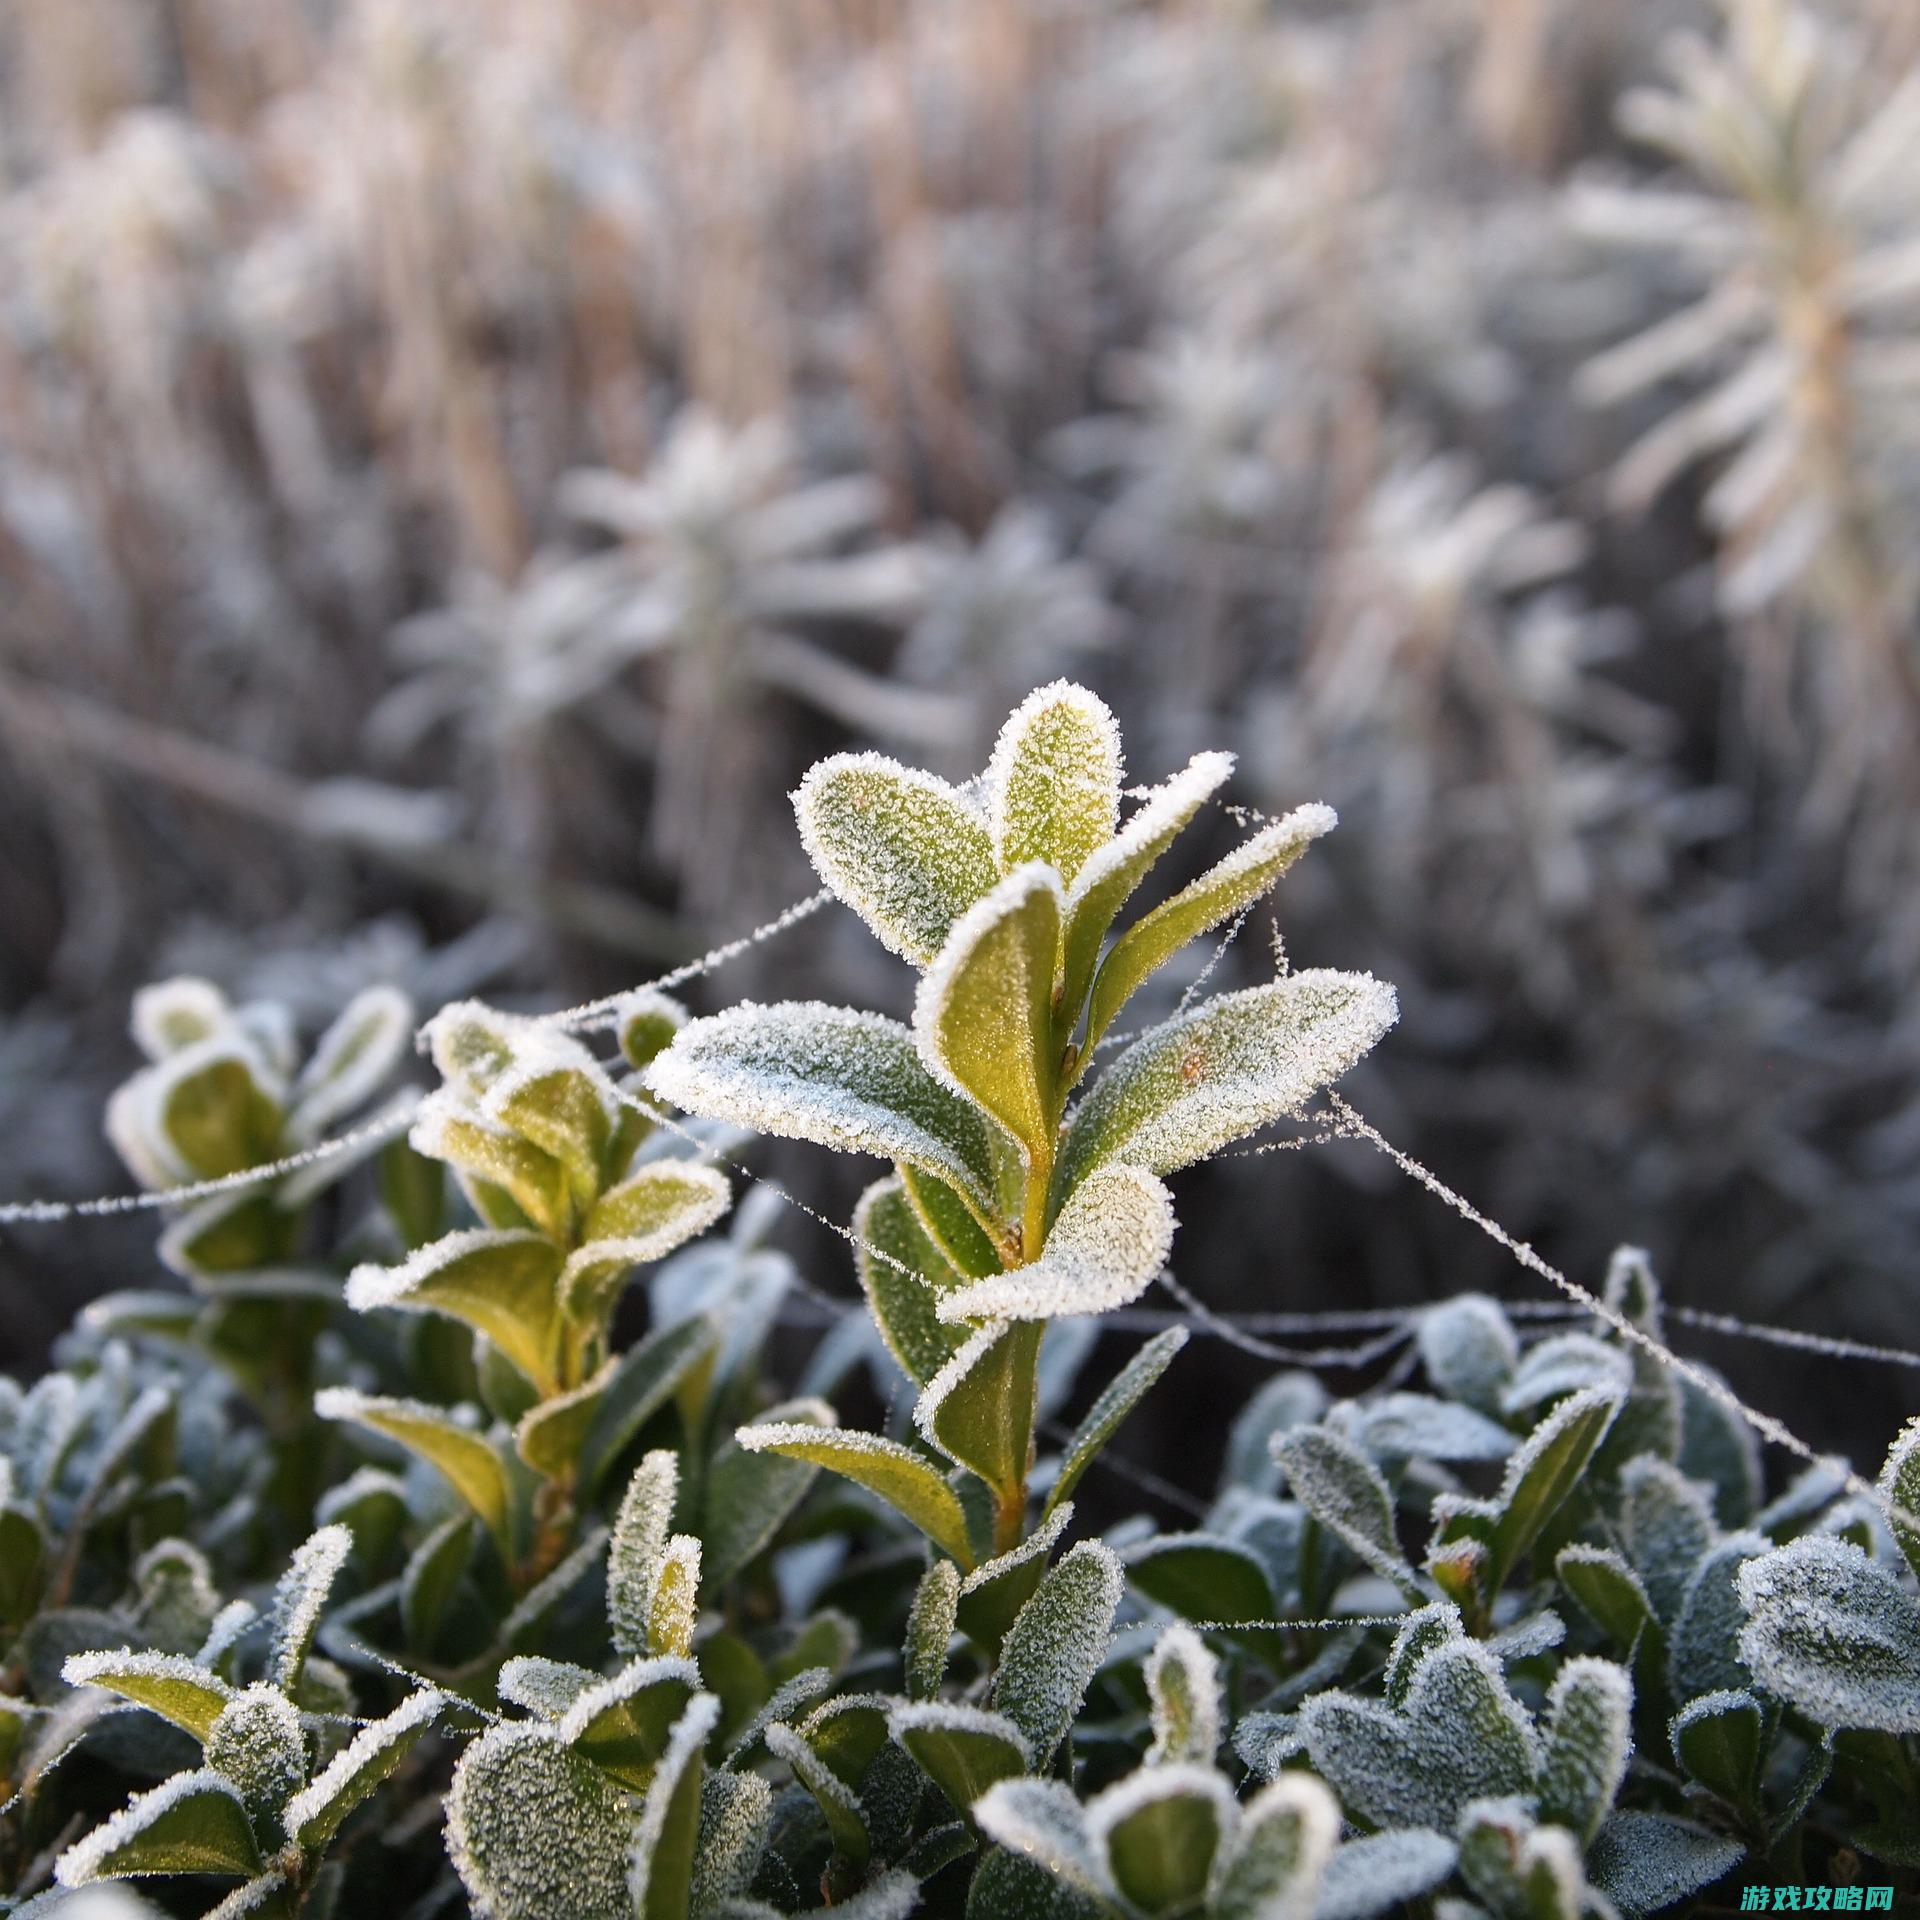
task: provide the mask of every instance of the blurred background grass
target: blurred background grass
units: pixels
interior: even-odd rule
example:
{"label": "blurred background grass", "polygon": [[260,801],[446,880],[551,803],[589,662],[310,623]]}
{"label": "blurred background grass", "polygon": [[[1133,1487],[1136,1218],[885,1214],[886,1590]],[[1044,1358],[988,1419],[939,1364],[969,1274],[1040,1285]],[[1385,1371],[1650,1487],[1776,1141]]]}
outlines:
{"label": "blurred background grass", "polygon": [[[964,775],[1030,685],[1069,672],[1110,699],[1146,781],[1202,746],[1232,745],[1248,806],[1332,800],[1344,826],[1282,889],[1278,929],[1301,964],[1368,965],[1400,984],[1406,1019],[1353,1092],[1387,1132],[1582,1279],[1621,1238],[1648,1243],[1677,1301],[1911,1345],[1920,1298],[1920,565],[1920,13],[1906,0],[1287,0],[1126,6],[1071,0],[4,0],[0,35],[0,1193],[72,1196],[121,1184],[98,1126],[134,984],[184,968],[322,1020],[366,979],[549,1006],[613,988],[748,928],[812,886],[782,795],[823,750],[864,743]],[[1217,1308],[1403,1303],[1476,1283],[1516,1291],[1491,1249],[1357,1147],[1210,1167],[1183,1192],[1182,1278]],[[84,1297],[152,1276],[151,1233],[136,1223],[4,1233],[4,1360],[23,1368]],[[898,1008],[908,982],[850,922],[822,915],[694,993],[820,994]],[[1893,1379],[1741,1353],[1737,1377],[1824,1442],[1876,1451],[1912,1397]],[[854,1192],[819,1156],[766,1160],[839,1218]],[[846,1286],[844,1247],[798,1221],[793,1244],[822,1283]],[[1228,983],[1272,966],[1264,918],[1221,964]]]}

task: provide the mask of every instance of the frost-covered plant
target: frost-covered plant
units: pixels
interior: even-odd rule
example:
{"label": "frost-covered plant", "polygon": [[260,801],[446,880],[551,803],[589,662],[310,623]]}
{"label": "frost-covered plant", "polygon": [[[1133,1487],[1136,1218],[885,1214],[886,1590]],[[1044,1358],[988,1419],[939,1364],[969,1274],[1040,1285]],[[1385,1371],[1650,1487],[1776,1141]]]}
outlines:
{"label": "frost-covered plant", "polygon": [[[876,1437],[748,1428],[741,1443],[827,1464],[900,1506],[963,1570],[1018,1547],[1026,1532],[1038,1354],[1048,1321],[1123,1307],[1154,1282],[1173,1242],[1173,1202],[1162,1178],[1293,1112],[1370,1048],[1395,1018],[1392,990],[1364,975],[1311,971],[1199,1003],[1138,1034],[1068,1110],[1119,1016],[1146,982],[1191,940],[1254,906],[1334,816],[1309,805],[1250,836],[1235,853],[1116,932],[1120,915],[1155,863],[1231,772],[1230,756],[1202,753],[1123,820],[1120,735],[1104,705],[1064,681],[1036,691],[1009,717],[978,787],[964,790],[874,755],[839,756],[818,764],[793,797],[803,839],[825,884],[921,975],[912,1025],[824,1003],[748,1004],[682,1028],[646,1072],[652,1091],[697,1114],[894,1161],[895,1174],[867,1189],[855,1218],[862,1281],[884,1339],[922,1391],[914,1413],[920,1449]],[[1076,1453],[1047,1498],[1053,1512],[1087,1463]]]}

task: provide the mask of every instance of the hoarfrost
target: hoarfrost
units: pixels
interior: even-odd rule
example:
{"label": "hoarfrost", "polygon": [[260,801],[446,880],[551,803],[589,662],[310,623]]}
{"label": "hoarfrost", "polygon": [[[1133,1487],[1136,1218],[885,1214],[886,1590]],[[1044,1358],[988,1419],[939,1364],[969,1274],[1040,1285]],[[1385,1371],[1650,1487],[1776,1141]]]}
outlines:
{"label": "hoarfrost", "polygon": [[346,1526],[336,1523],[319,1529],[297,1550],[277,1586],[270,1615],[272,1625],[268,1667],[276,1684],[289,1692],[297,1685],[329,1594],[353,1547],[353,1535]]}
{"label": "hoarfrost", "polygon": [[1104,1876],[1094,1861],[1081,1808],[1066,1785],[1053,1780],[1024,1779],[999,1782],[973,1804],[972,1814],[984,1833],[1011,1852],[1032,1862],[1053,1876],[1089,1894],[1104,1894]]}
{"label": "hoarfrost", "polygon": [[1499,1410],[1503,1392],[1519,1359],[1519,1341],[1507,1316],[1495,1301],[1480,1294],[1465,1294],[1421,1313],[1417,1324],[1416,1345],[1429,1380],[1443,1394],[1490,1415]]}
{"label": "hoarfrost", "polygon": [[1746,1856],[1742,1843],[1688,1822],[1650,1813],[1622,1812],[1608,1820],[1588,1852],[1588,1873],[1593,1884],[1628,1914],[1647,1914],[1661,1910],[1713,1884]]}
{"label": "hoarfrost", "polygon": [[649,1641],[650,1612],[654,1587],[670,1535],[678,1487],[678,1457],[671,1449],[657,1449],[646,1454],[631,1478],[616,1518],[608,1559],[607,1580],[608,1616],[616,1648],[628,1658],[646,1651]]}
{"label": "hoarfrost", "polygon": [[446,1695],[428,1688],[411,1694],[395,1711],[361,1728],[320,1774],[286,1803],[283,1819],[288,1838],[300,1839],[304,1828],[324,1815],[336,1821],[340,1803],[350,1795],[349,1811],[398,1765],[411,1744],[411,1736],[430,1725],[447,1703]]}
{"label": "hoarfrost", "polygon": [[1001,870],[1010,871],[1028,861],[1047,861],[1070,884],[1092,856],[1112,839],[1117,822],[1124,763],[1120,731],[1109,708],[1087,689],[1063,680],[1034,689],[1011,713],[999,733],[986,770],[984,784],[990,833]]}
{"label": "hoarfrost", "polygon": [[287,1698],[273,1686],[256,1684],[237,1694],[217,1718],[204,1743],[206,1764],[234,1785],[257,1826],[279,1811],[306,1783],[307,1756],[299,1713]]}
{"label": "hoarfrost", "polygon": [[1329,1862],[1314,1911],[1314,1920],[1368,1920],[1432,1890],[1453,1872],[1458,1854],[1454,1843],[1439,1832],[1417,1828],[1404,1828],[1341,1845]]}
{"label": "hoarfrost", "polygon": [[1145,1678],[1150,1698],[1153,1738],[1145,1760],[1151,1765],[1179,1762],[1211,1763],[1222,1736],[1219,1664],[1198,1633],[1183,1622],[1163,1629],[1145,1665]]}
{"label": "hoarfrost", "polygon": [[1064,1737],[1107,1650],[1113,1622],[1125,1586],[1121,1561],[1103,1542],[1081,1541],[1044,1577],[1007,1634],[994,1684],[993,1703],[1020,1727],[1042,1764]]}
{"label": "hoarfrost", "polygon": [[1541,1818],[1570,1829],[1584,1845],[1591,1840],[1610,1809],[1625,1773],[1631,1749],[1632,1681],[1626,1669],[1598,1658],[1578,1658],[1566,1661],[1548,1694],[1543,1756],[1537,1785]]}
{"label": "hoarfrost", "polygon": [[233,1785],[211,1768],[177,1773],[158,1786],[129,1800],[128,1804],[61,1854],[54,1866],[54,1877],[61,1887],[77,1888],[101,1878],[113,1877],[112,1855],[150,1830],[158,1821],[190,1800],[204,1795],[228,1800],[242,1824],[245,1820],[245,1809]]}

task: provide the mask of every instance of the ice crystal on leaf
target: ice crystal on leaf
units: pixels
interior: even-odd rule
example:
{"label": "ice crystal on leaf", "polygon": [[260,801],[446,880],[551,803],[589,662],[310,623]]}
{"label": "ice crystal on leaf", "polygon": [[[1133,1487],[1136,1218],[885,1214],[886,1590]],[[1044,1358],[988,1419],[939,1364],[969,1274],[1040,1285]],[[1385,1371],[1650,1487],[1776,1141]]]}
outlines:
{"label": "ice crystal on leaf", "polygon": [[1085,689],[1063,680],[1037,689],[1009,716],[996,742],[986,774],[989,825],[998,866],[1007,873],[1030,861],[1047,863],[1069,885],[1115,832],[1123,774],[1123,754],[1118,727],[1105,705]]}

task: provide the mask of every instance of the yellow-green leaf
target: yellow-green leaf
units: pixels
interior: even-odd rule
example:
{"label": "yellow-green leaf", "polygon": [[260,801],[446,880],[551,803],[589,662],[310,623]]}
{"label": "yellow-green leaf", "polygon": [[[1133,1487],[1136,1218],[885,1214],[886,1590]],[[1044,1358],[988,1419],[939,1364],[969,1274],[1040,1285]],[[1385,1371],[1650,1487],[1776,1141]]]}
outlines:
{"label": "yellow-green leaf", "polygon": [[438,1469],[504,1545],[509,1536],[510,1494],[505,1463],[492,1443],[470,1427],[461,1425],[441,1409],[420,1402],[364,1394],[348,1388],[330,1388],[315,1396],[315,1412],[320,1418],[355,1423],[387,1436]]}
{"label": "yellow-green leaf", "polygon": [[494,1227],[531,1226],[553,1237],[565,1235],[572,1221],[572,1193],[564,1165],[518,1134],[483,1115],[453,1089],[444,1089],[425,1098],[407,1138],[418,1153],[456,1168],[479,1214]]}
{"label": "yellow-green leaf", "polygon": [[852,1223],[858,1272],[874,1321],[890,1351],[910,1378],[922,1384],[931,1380],[966,1340],[966,1329],[942,1324],[936,1312],[936,1296],[959,1285],[962,1280],[913,1208],[902,1180],[896,1176],[869,1186],[856,1209]]}
{"label": "yellow-green leaf", "polygon": [[69,1657],[62,1676],[70,1685],[99,1687],[149,1709],[203,1741],[232,1697],[232,1689],[215,1673],[182,1656],[125,1649],[117,1652],[86,1652]]}
{"label": "yellow-green leaf", "polygon": [[1092,856],[1114,836],[1122,782],[1122,748],[1117,724],[1105,705],[1087,689],[1062,681],[1035,690],[1012,713],[1001,730],[986,773],[990,828],[1000,869],[1007,873],[1030,861],[1046,863],[1070,884]]}
{"label": "yellow-green leaf", "polygon": [[915,1424],[928,1443],[980,1477],[1003,1502],[1018,1498],[1030,1465],[1036,1409],[1037,1361],[1043,1327],[1038,1322],[989,1324],[972,1334],[923,1391],[914,1409]]}
{"label": "yellow-green leaf", "polygon": [[598,1414],[602,1400],[617,1371],[618,1362],[610,1359],[592,1378],[566,1393],[538,1404],[522,1417],[515,1429],[515,1446],[521,1458],[536,1472],[551,1480],[571,1479],[575,1474],[584,1442]]}
{"label": "yellow-green leaf", "polygon": [[245,1809],[234,1788],[215,1772],[206,1770],[178,1773],[158,1787],[133,1799],[125,1808],[60,1856],[54,1875],[63,1887],[80,1887],[104,1879],[175,1873],[200,1873],[249,1878],[260,1869],[259,1850]]}

